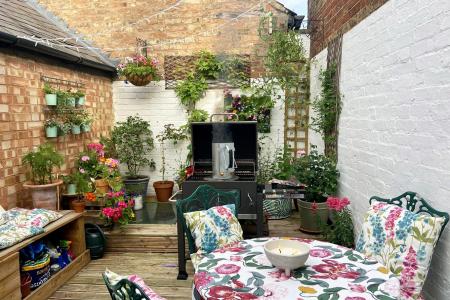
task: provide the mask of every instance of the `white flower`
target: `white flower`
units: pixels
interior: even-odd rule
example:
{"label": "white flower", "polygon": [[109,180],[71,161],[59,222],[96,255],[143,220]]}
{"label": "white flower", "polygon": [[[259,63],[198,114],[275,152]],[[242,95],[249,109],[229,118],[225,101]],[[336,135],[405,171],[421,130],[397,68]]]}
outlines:
{"label": "white flower", "polygon": [[385,292],[392,297],[396,298],[397,297],[400,295],[400,283],[398,279],[393,277],[394,278],[391,278],[381,285],[381,290]]}

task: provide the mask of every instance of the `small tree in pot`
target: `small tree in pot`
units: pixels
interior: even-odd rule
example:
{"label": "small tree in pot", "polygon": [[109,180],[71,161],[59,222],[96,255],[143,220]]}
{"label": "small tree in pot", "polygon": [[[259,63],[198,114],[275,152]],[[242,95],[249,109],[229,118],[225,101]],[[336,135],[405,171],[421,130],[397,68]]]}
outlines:
{"label": "small tree in pot", "polygon": [[326,204],[327,197],[335,194],[337,190],[339,173],[336,167],[336,162],[324,155],[319,154],[316,147],[312,146],[311,150],[309,155],[302,156],[294,161],[293,170],[293,174],[298,181],[306,185],[305,192],[305,198],[298,201],[300,209],[300,216],[301,222],[300,229],[307,232],[317,233],[321,232],[321,224],[325,224],[328,219],[328,208]]}
{"label": "small tree in pot", "polygon": [[133,194],[138,194],[145,197],[149,180],[149,176],[141,175],[140,170],[144,167],[148,166],[153,169],[155,166],[153,159],[149,159],[147,156],[154,148],[154,143],[153,134],[150,127],[150,123],[137,116],[129,116],[125,122],[118,122],[114,127],[111,134],[111,141],[108,141],[108,144],[113,145],[119,161],[127,166],[128,171],[123,179],[126,191],[132,191]]}
{"label": "small tree in pot", "polygon": [[24,187],[30,189],[34,207],[56,210],[57,195],[56,191],[58,186],[64,182],[59,179],[54,179],[52,172],[54,167],[59,167],[63,162],[63,156],[58,152],[54,148],[51,144],[44,144],[23,156],[22,162],[31,168],[31,181],[24,184]]}
{"label": "small tree in pot", "polygon": [[155,190],[158,201],[162,202],[166,202],[171,197],[173,190],[174,182],[166,179],[165,175],[166,173],[166,159],[165,154],[166,150],[165,145],[165,141],[172,140],[175,144],[179,141],[187,138],[186,131],[182,128],[175,128],[173,124],[166,124],[163,131],[157,136],[157,138],[161,145],[162,161],[161,169],[160,170],[162,174],[162,180],[154,182],[153,186]]}

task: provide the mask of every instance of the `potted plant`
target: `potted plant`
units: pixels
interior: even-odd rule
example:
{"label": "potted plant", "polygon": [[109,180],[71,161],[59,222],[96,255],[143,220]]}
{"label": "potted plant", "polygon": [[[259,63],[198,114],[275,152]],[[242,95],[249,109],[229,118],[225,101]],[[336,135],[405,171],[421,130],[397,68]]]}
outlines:
{"label": "potted plant", "polygon": [[58,122],[58,135],[63,136],[67,135],[71,131],[72,127],[71,123],[69,121],[65,120],[62,120]]}
{"label": "potted plant", "polygon": [[77,96],[76,92],[74,92],[70,90],[68,91],[67,92],[67,105],[71,107],[75,107],[76,105],[76,100]]}
{"label": "potted plant", "polygon": [[193,110],[196,104],[204,95],[208,87],[208,85],[204,77],[198,76],[197,77],[194,73],[190,73],[186,79],[178,83],[175,88],[176,96],[180,99],[180,103],[184,106],[189,110]]}
{"label": "potted plant", "polygon": [[47,83],[45,83],[44,86],[43,90],[45,94],[46,105],[53,106],[57,105],[57,90],[53,88]]}
{"label": "potted plant", "polygon": [[112,130],[111,135],[111,142],[120,162],[126,165],[128,171],[123,178],[126,192],[131,191],[144,197],[146,196],[149,179],[149,176],[140,174],[141,169],[146,166],[154,168],[155,164],[153,160],[148,158],[148,154],[154,149],[154,143],[153,134],[151,130],[150,123],[137,116],[129,116],[126,121],[117,123]]}
{"label": "potted plant", "polygon": [[58,130],[59,122],[55,119],[54,118],[50,118],[45,121],[45,125],[46,137],[50,138],[54,138],[58,136]]}
{"label": "potted plant", "polygon": [[136,86],[145,86],[153,80],[158,80],[157,68],[158,62],[156,58],[148,58],[141,55],[137,55],[133,57],[128,57],[125,59],[125,63],[119,64],[117,68],[118,74],[121,76],[125,76],[127,80],[131,83]]}
{"label": "potted plant", "polygon": [[57,197],[57,187],[63,183],[63,181],[59,179],[55,179],[52,173],[53,167],[59,167],[63,162],[63,156],[55,150],[53,146],[49,144],[44,144],[23,156],[22,162],[31,168],[31,181],[25,183],[23,187],[30,189],[34,207],[39,208],[56,209]]}
{"label": "potted plant", "polygon": [[72,174],[73,183],[74,182],[76,186],[77,196],[71,203],[71,206],[74,211],[80,213],[84,212],[86,204],[86,201],[92,201],[90,197],[90,194],[94,194],[90,191],[92,190],[91,184],[86,175],[80,172],[76,172]]}
{"label": "potted plant", "polygon": [[106,225],[115,226],[113,225],[118,224],[121,226],[125,226],[131,221],[135,220],[135,215],[133,211],[134,201],[130,198],[126,199],[122,183],[117,183],[119,184],[112,185],[112,190],[106,194],[105,206],[102,210],[100,216],[106,221]]}
{"label": "potted plant", "polygon": [[172,195],[173,191],[174,181],[166,180],[165,176],[166,172],[165,141],[172,140],[175,144],[179,141],[187,138],[187,137],[183,129],[179,128],[175,128],[173,124],[166,124],[163,131],[157,136],[157,138],[161,145],[161,152],[162,158],[161,167],[162,181],[155,181],[153,184],[158,202],[167,202]]}
{"label": "potted plant", "polygon": [[83,119],[82,115],[76,112],[73,112],[69,117],[69,121],[71,125],[71,133],[77,135],[81,133],[81,126],[83,123]]}
{"label": "potted plant", "polygon": [[325,223],[323,227],[323,235],[326,240],[334,244],[340,245],[349,248],[354,248],[354,228],[350,208],[349,210],[348,206],[350,202],[347,197],[342,198],[334,197],[328,197],[327,201],[326,203],[330,212],[330,218],[333,222],[331,224]]}
{"label": "potted plant", "polygon": [[213,53],[205,50],[202,50],[195,55],[199,58],[195,61],[195,73],[207,80],[214,80],[218,78],[220,73],[222,69],[222,64]]}
{"label": "potted plant", "polygon": [[66,194],[69,195],[76,195],[77,193],[76,179],[74,178],[74,174],[70,174],[72,175],[66,175],[62,177],[63,181],[66,185]]}
{"label": "potted plant", "polygon": [[81,131],[85,133],[85,132],[89,132],[91,129],[91,125],[93,121],[93,120],[92,116],[88,113],[87,112],[83,112],[81,117],[82,119],[81,127]]}
{"label": "potted plant", "polygon": [[320,224],[326,224],[328,217],[328,208],[326,202],[327,197],[336,193],[338,184],[339,173],[336,167],[336,163],[331,159],[324,155],[318,153],[316,146],[312,146],[309,154],[296,159],[293,164],[293,174],[300,183],[305,184],[305,198],[298,201],[300,213],[300,221],[301,219],[300,229],[307,232],[318,233],[322,231]]}
{"label": "potted plant", "polygon": [[[241,96],[237,95],[233,97],[233,100],[231,104],[231,108],[227,112],[236,113],[241,121],[257,121],[258,132],[263,133],[270,133],[270,128],[271,110],[274,106],[275,103],[270,96],[264,95],[260,96],[255,94],[250,96],[243,95]],[[226,93],[225,97],[230,97]]]}
{"label": "potted plant", "polygon": [[85,103],[85,93],[79,90],[78,90],[74,93],[76,100],[76,105],[79,106],[83,106]]}

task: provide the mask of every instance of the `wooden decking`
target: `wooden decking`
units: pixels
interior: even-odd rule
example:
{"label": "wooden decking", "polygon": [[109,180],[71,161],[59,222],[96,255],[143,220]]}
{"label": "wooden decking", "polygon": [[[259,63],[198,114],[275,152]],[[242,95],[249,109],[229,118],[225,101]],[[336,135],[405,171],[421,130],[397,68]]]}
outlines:
{"label": "wooden decking", "polygon": [[[176,246],[177,246],[175,225],[168,225],[149,224],[145,225],[132,225],[125,230],[109,233],[108,251],[102,259],[93,261],[58,290],[50,299],[83,300],[98,299],[110,299],[109,295],[100,274],[107,268],[120,274],[137,274],[143,278],[148,285],[167,299],[193,299],[191,294],[193,271],[192,265],[188,261],[187,268],[190,277],[185,281],[175,279],[178,275]],[[282,220],[273,220],[269,222],[269,228],[270,236],[291,236],[307,238],[318,238],[318,236],[310,236],[299,231],[299,219],[297,214],[293,214],[290,218]]]}

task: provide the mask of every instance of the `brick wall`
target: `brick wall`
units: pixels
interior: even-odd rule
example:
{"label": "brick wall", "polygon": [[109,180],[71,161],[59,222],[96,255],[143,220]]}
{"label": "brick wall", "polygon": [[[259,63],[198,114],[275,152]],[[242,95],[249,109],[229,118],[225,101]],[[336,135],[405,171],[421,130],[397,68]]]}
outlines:
{"label": "brick wall", "polygon": [[[26,178],[26,170],[21,163],[22,156],[35,147],[47,141],[52,142],[65,157],[65,163],[60,171],[67,171],[73,166],[76,155],[83,150],[84,145],[108,133],[113,122],[111,78],[102,73],[67,65],[62,62],[34,54],[3,49],[0,52],[0,205],[11,208],[16,206],[25,207],[31,206],[31,201],[27,192],[21,187]],[[41,75],[82,82],[86,84],[86,105],[95,118],[92,132],[76,136],[72,135],[55,139],[46,139],[43,125],[46,117],[44,112],[45,102],[42,89],[43,83],[40,78]]]}
{"label": "brick wall", "polygon": [[314,21],[314,31],[311,40],[311,57],[315,56],[327,46],[328,42],[338,34],[342,34],[348,31],[365,18],[389,0],[308,0],[308,14],[310,19]]}
{"label": "brick wall", "polygon": [[[419,192],[435,209],[450,212],[450,135],[450,2],[436,0],[418,1],[391,0],[344,35],[341,75],[341,91],[344,97],[339,132],[339,168],[341,172],[340,193],[350,198],[358,231],[368,206],[368,200],[371,195],[396,196],[408,190]],[[425,299],[449,300],[450,248],[450,230],[446,227],[436,248],[425,288]]]}
{"label": "brick wall", "polygon": [[[182,1],[179,6],[162,14],[150,17],[174,4],[176,0],[144,0],[126,1],[120,0],[94,1],[74,0],[70,1],[50,0],[38,0],[42,5],[67,23],[71,27],[90,39],[113,57],[120,58],[131,55],[135,53],[136,38],[146,39],[151,46],[148,50],[150,55],[156,55],[161,62],[168,55],[189,55],[200,50],[207,49],[216,53],[251,54],[253,59],[253,65],[254,77],[258,77],[260,61],[254,54],[258,51],[261,55],[264,50],[257,50],[260,44],[258,29],[260,17],[259,6],[260,0],[196,0]],[[271,1],[271,5],[266,5],[267,9],[273,11],[279,24],[287,24],[287,14],[283,6],[275,1]],[[251,8],[256,8],[247,15],[217,30],[215,29]],[[109,51],[110,48],[129,48],[119,51]]]}

